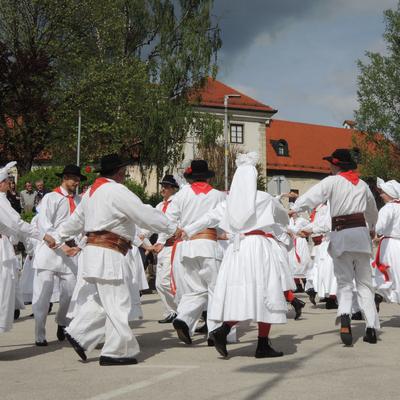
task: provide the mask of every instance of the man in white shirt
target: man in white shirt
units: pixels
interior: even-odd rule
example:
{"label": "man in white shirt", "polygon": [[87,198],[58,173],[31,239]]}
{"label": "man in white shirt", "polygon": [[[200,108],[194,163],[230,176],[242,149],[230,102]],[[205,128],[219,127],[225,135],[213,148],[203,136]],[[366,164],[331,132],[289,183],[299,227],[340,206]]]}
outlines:
{"label": "man in white shirt", "polygon": [[374,230],[378,215],[375,200],[367,184],[361,180],[355,170],[357,165],[352,158],[350,151],[346,149],[336,149],[331,156],[323,158],[330,163],[333,176],[327,177],[297,199],[292,208],[291,213],[311,210],[319,204],[329,201],[330,212],[332,219],[332,231],[330,235],[329,253],[332,257],[338,285],[337,294],[339,308],[338,312],[341,322],[340,336],[345,345],[352,345],[351,320],[351,312],[353,292],[353,279],[356,284],[358,299],[366,321],[366,333],[363,341],[370,343],[377,343],[376,330],[380,326],[374,301],[374,293],[370,263],[372,248],[371,238],[375,235]]}
{"label": "man in white shirt", "polygon": [[72,216],[58,228],[55,237],[58,244],[85,231],[88,240],[81,254],[82,277],[85,282],[77,296],[77,301],[80,305],[74,318],[66,329],[66,338],[80,357],[86,361],[86,351],[91,351],[105,338],[100,359],[100,365],[125,365],[138,363],[135,357],[139,350],[139,345],[128,324],[129,315],[132,307],[129,278],[135,259],[129,256],[137,225],[151,231],[162,232],[169,237],[178,232],[176,224],[168,220],[162,212],[142,203],[140,199],[121,183],[125,181],[126,168],[129,162],[122,160],[116,153],[101,158],[100,176],[85,194]]}
{"label": "man in white shirt", "polygon": [[[33,290],[32,308],[35,320],[35,342],[37,346],[47,346],[45,326],[50,302],[54,286],[55,278],[59,277],[60,291],[59,308],[56,315],[56,322],[58,326],[57,333],[58,340],[62,341],[65,339],[64,330],[69,321],[66,316],[74,288],[76,283],[77,261],[74,257],[79,251],[73,238],[69,243],[64,243],[59,249],[53,250],[49,249],[45,242],[41,243],[35,252],[33,267],[35,271]],[[39,231],[53,235],[59,226],[70,217],[79,202],[79,198],[76,194],[76,190],[80,182],[86,180],[85,176],[81,174],[79,166],[74,165],[67,165],[62,172],[56,175],[62,179],[61,185],[43,197],[40,206],[37,222]]]}
{"label": "man in white shirt", "polygon": [[[213,292],[219,267],[222,257],[222,252],[217,242],[217,234],[215,229],[206,229],[187,241],[180,242],[173,247],[173,284],[176,284],[176,291],[179,302],[177,310],[178,314],[173,323],[179,337],[185,344],[192,344],[191,338],[197,322],[201,314],[212,301]],[[185,171],[184,176],[190,184],[184,187],[175,195],[166,212],[166,216],[180,226],[186,226],[196,221],[206,213],[216,207],[225,197],[224,193],[214,189],[208,182],[210,178],[214,176],[214,172],[209,170],[207,162],[203,160],[193,160],[190,167]],[[160,235],[159,243],[164,243],[167,237]],[[158,250],[162,249],[162,245],[158,244]],[[214,323],[208,320],[208,324]]]}

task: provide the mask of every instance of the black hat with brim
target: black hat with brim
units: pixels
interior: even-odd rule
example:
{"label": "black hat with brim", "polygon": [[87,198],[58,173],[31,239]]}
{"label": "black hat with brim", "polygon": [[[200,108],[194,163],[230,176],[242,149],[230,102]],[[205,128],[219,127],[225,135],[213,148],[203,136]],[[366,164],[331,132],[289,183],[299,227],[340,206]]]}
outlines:
{"label": "black hat with brim", "polygon": [[109,154],[111,155],[106,155],[101,158],[99,168],[98,168],[94,171],[101,174],[106,174],[106,173],[114,171],[120,168],[125,167],[131,164],[131,160],[122,159],[118,154]]}
{"label": "black hat with brim", "polygon": [[72,165],[66,165],[61,173],[55,173],[56,176],[61,178],[66,175],[71,175],[79,177],[81,181],[86,181],[87,179],[87,177],[86,176],[81,174],[81,171],[79,166],[70,164]]}
{"label": "black hat with brim", "polygon": [[161,185],[168,185],[177,188],[179,188],[179,186],[172,174],[171,176],[168,174],[163,177],[163,179],[158,183]]}
{"label": "black hat with brim", "polygon": [[357,169],[357,164],[353,159],[350,150],[346,149],[337,149],[331,154],[333,155],[329,156],[323,157],[323,159],[340,168],[342,168],[350,170]]}
{"label": "black hat with brim", "polygon": [[191,162],[191,166],[186,169],[184,173],[184,177],[187,179],[206,179],[214,177],[215,175],[214,171],[208,169],[208,163],[204,160],[194,160]]}

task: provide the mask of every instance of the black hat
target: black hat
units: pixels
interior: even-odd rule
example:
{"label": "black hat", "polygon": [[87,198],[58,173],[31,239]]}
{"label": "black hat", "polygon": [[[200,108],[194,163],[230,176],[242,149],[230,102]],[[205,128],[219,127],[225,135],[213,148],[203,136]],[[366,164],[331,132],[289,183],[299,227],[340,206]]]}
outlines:
{"label": "black hat", "polygon": [[81,181],[86,181],[87,179],[87,177],[86,176],[81,174],[81,171],[79,166],[70,164],[72,165],[66,165],[61,173],[57,173],[55,174],[56,176],[61,178],[65,175],[71,175],[79,177]]}
{"label": "black hat", "polygon": [[102,157],[100,161],[100,167],[94,171],[104,175],[105,173],[113,171],[131,164],[131,161],[127,160],[123,160],[118,154],[110,154]]}
{"label": "black hat", "polygon": [[173,175],[166,174],[163,178],[162,181],[159,182],[160,185],[169,185],[176,188],[179,188],[179,186],[173,176]]}
{"label": "black hat", "polygon": [[215,176],[215,175],[214,171],[209,170],[208,167],[208,163],[204,160],[194,160],[191,162],[191,166],[186,169],[184,173],[184,177],[187,179],[205,179],[210,178]]}
{"label": "black hat", "polygon": [[332,164],[339,167],[339,168],[343,168],[348,170],[352,170],[357,168],[357,164],[353,159],[350,150],[346,149],[336,149],[332,154],[331,156],[323,157],[323,159],[328,161]]}

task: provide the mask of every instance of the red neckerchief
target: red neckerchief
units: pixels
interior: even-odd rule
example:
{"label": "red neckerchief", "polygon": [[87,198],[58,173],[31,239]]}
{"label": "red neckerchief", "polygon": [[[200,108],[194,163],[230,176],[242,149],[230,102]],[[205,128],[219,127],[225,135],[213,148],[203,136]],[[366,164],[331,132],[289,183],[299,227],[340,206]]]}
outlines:
{"label": "red neckerchief", "polygon": [[104,184],[108,183],[109,181],[108,179],[101,177],[95,180],[90,189],[89,196],[90,198],[98,188]]}
{"label": "red neckerchief", "polygon": [[66,195],[62,192],[61,187],[58,187],[54,189],[54,192],[58,193],[64,197],[65,197],[68,199],[69,205],[70,214],[72,214],[74,211],[76,207],[76,205],[74,199],[74,195]]}
{"label": "red neckerchief", "polygon": [[166,213],[168,207],[171,201],[172,200],[164,200],[163,203],[162,212],[165,213]]}
{"label": "red neckerchief", "polygon": [[357,185],[360,179],[358,173],[352,170],[348,170],[350,171],[347,171],[339,173],[339,175],[343,177],[349,181],[354,185]]}
{"label": "red neckerchief", "polygon": [[381,262],[380,257],[382,241],[389,238],[390,237],[382,237],[379,242],[377,251],[375,259],[372,264],[373,267],[378,269],[384,276],[385,283],[386,282],[390,280],[388,272],[388,270],[390,266]]}
{"label": "red neckerchief", "polygon": [[191,184],[191,187],[195,194],[198,195],[201,193],[206,194],[212,190],[214,188],[206,182],[195,182]]}

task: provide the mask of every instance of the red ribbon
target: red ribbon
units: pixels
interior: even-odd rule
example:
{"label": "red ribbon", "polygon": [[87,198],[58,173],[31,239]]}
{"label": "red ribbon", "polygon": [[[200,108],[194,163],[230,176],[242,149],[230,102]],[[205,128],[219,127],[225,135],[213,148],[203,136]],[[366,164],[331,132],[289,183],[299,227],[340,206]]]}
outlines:
{"label": "red ribbon", "polygon": [[162,210],[163,213],[166,213],[168,207],[171,201],[172,200],[165,200],[167,201],[163,201],[163,205]]}
{"label": "red ribbon", "polygon": [[95,180],[90,189],[89,196],[90,198],[98,188],[104,184],[108,183],[109,181],[108,179],[100,177]]}
{"label": "red ribbon", "polygon": [[69,209],[71,215],[74,211],[76,207],[76,205],[74,199],[74,195],[66,195],[62,192],[61,187],[58,187],[54,189],[54,192],[58,193],[64,197],[65,197],[68,199],[69,205]]}
{"label": "red ribbon", "polygon": [[206,194],[207,194],[214,188],[206,182],[195,182],[191,184],[191,187],[195,194],[198,195],[201,193]]}
{"label": "red ribbon", "polygon": [[171,252],[171,261],[170,280],[170,288],[171,294],[175,296],[176,292],[176,283],[174,277],[173,269],[174,261],[176,250],[178,243],[182,241],[183,240],[179,239],[175,241]]}
{"label": "red ribbon", "polygon": [[310,221],[313,222],[314,222],[317,210],[317,207],[315,207],[312,211],[310,215]]}
{"label": "red ribbon", "polygon": [[382,237],[379,242],[377,251],[375,259],[373,263],[372,264],[373,267],[378,269],[384,276],[385,282],[387,282],[390,280],[388,272],[389,267],[391,266],[381,263],[380,258],[381,246],[382,242],[384,239],[388,239],[390,237]]}
{"label": "red ribbon", "polygon": [[294,247],[296,259],[299,264],[301,263],[301,259],[297,251],[297,239],[295,236],[294,241]]}
{"label": "red ribbon", "polygon": [[193,168],[190,167],[186,168],[186,169],[184,173],[188,175],[192,174],[192,169]]}
{"label": "red ribbon", "polygon": [[350,171],[347,171],[339,173],[339,175],[343,177],[349,181],[354,185],[357,185],[360,179],[358,173],[352,170],[348,170]]}

